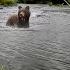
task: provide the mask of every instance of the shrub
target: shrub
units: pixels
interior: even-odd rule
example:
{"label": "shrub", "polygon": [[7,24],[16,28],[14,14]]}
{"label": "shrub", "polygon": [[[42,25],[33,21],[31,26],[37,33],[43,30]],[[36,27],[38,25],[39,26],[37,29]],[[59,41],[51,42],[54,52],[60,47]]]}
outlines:
{"label": "shrub", "polygon": [[0,65],[0,70],[6,70],[4,66],[2,65]]}
{"label": "shrub", "polygon": [[70,0],[67,1],[70,3]]}
{"label": "shrub", "polygon": [[16,3],[18,1],[16,0],[0,0],[0,4],[3,5],[11,5]]}

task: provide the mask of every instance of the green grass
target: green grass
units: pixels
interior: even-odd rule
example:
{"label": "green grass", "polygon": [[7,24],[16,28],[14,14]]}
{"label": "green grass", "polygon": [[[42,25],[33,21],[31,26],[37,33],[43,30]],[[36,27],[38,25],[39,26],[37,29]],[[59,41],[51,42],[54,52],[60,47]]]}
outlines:
{"label": "green grass", "polygon": [[0,70],[6,70],[4,66],[2,65],[0,65]]}
{"label": "green grass", "polygon": [[11,5],[16,4],[17,0],[0,0],[0,5],[8,6]]}

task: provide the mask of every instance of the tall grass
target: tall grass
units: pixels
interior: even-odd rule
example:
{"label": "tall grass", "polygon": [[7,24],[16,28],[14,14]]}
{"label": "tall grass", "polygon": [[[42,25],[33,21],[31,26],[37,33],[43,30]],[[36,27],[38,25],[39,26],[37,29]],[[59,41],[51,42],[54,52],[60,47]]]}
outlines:
{"label": "tall grass", "polygon": [[16,4],[17,0],[0,0],[0,5],[4,5],[4,6]]}
{"label": "tall grass", "polygon": [[4,66],[2,65],[0,65],[0,70],[6,70]]}

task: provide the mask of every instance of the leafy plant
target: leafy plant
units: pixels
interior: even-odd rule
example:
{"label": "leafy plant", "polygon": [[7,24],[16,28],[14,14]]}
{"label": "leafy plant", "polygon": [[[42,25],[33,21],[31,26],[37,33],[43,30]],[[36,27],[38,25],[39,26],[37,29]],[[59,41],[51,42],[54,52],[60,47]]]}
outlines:
{"label": "leafy plant", "polygon": [[0,0],[0,4],[3,5],[11,5],[16,3],[18,1],[16,0]]}
{"label": "leafy plant", "polygon": [[0,70],[6,70],[4,66],[2,65],[0,65]]}

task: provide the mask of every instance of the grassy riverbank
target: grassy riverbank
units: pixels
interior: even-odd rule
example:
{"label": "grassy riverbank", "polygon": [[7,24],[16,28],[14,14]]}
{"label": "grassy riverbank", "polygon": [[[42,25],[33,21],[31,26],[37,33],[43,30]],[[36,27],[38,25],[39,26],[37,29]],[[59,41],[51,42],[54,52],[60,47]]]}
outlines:
{"label": "grassy riverbank", "polygon": [[54,5],[65,5],[69,3],[70,3],[70,0],[57,0],[59,1],[55,0],[54,1],[52,0],[39,0],[41,1],[37,0],[0,0],[0,5],[9,6],[9,5],[13,5],[17,3],[30,4],[47,4],[51,6]]}
{"label": "grassy riverbank", "polygon": [[2,5],[7,6],[16,4],[17,0],[0,0],[0,5]]}

